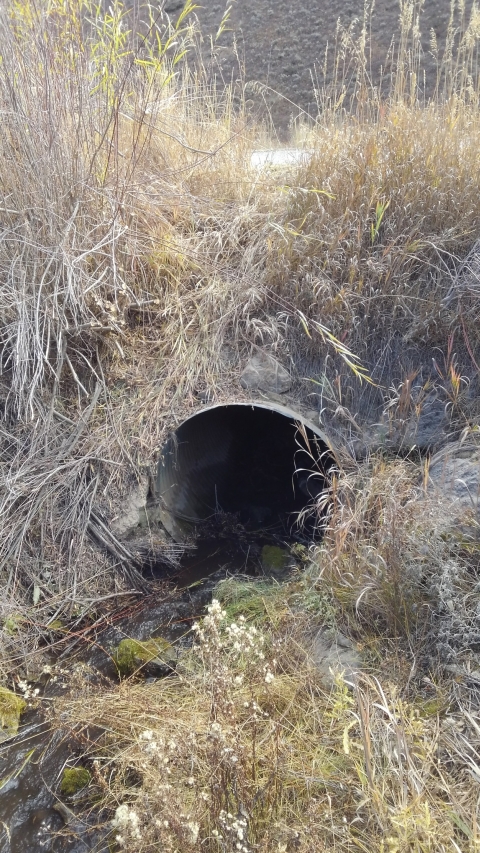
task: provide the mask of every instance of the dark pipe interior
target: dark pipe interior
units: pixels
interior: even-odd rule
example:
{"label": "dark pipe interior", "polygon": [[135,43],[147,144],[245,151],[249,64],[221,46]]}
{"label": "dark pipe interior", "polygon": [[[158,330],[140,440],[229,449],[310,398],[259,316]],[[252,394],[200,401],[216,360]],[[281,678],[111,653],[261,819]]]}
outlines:
{"label": "dark pipe interior", "polygon": [[280,524],[284,530],[293,527],[298,513],[317,496],[324,486],[324,473],[332,462],[327,446],[309,427],[299,426],[295,419],[277,411],[256,406],[228,405],[204,411],[184,422],[166,445],[159,467],[158,482],[159,492],[168,510],[179,518],[197,521],[223,513],[235,514],[247,529],[253,530]]}

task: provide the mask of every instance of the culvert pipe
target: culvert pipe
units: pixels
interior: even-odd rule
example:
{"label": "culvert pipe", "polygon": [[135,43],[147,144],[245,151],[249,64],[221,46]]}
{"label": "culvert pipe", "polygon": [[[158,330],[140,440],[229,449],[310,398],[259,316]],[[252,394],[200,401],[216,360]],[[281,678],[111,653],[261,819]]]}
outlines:
{"label": "culvert pipe", "polygon": [[313,423],[289,408],[264,402],[213,405],[193,415],[183,422],[169,438],[163,448],[157,469],[156,492],[162,523],[175,540],[183,541],[193,527],[223,513],[233,514],[248,531],[280,526],[286,531],[292,528],[299,512],[315,499],[324,488],[326,476],[334,461],[334,451],[326,435]]}

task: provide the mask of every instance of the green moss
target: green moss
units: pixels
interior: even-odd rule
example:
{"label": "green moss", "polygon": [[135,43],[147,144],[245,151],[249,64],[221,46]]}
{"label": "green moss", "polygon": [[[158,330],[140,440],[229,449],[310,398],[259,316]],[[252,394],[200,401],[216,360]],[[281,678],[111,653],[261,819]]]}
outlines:
{"label": "green moss", "polygon": [[66,768],[63,773],[60,785],[60,791],[61,795],[68,798],[72,797],[90,783],[91,779],[91,774],[85,767],[75,767],[71,768]]}
{"label": "green moss", "polygon": [[265,572],[280,573],[284,571],[287,565],[289,555],[287,551],[277,546],[265,545],[262,549],[261,555],[263,568]]}
{"label": "green moss", "polygon": [[446,711],[446,705],[445,698],[441,696],[436,696],[422,702],[418,705],[418,710],[422,718],[427,718],[436,717]]}
{"label": "green moss", "polygon": [[132,674],[148,664],[158,661],[159,665],[172,663],[175,658],[175,653],[173,648],[169,642],[160,637],[141,642],[133,639],[127,638],[121,641],[118,646],[114,656],[119,673],[122,677],[126,677]]}
{"label": "green moss", "polygon": [[64,632],[67,630],[66,627],[63,622],[59,619],[56,619],[50,622],[49,622],[47,626],[50,631],[59,632]]}
{"label": "green moss", "polygon": [[5,620],[3,624],[3,628],[6,633],[10,636],[14,636],[17,632],[21,626],[24,621],[25,621],[21,615],[17,613],[11,613]]}
{"label": "green moss", "polygon": [[26,706],[25,700],[6,688],[0,685],[0,741],[3,735],[8,737],[17,733],[20,717]]}

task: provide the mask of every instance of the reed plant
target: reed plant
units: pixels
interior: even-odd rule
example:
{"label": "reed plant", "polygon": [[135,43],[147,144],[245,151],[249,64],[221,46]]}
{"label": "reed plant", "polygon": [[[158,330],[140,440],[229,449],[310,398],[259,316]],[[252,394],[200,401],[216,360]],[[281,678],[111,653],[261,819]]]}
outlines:
{"label": "reed plant", "polygon": [[[387,58],[381,86],[369,73],[368,6],[359,33],[339,27],[333,77],[318,86],[318,118],[292,127],[292,139],[313,154],[285,172],[251,169],[251,152],[269,145],[268,129],[249,116],[244,87],[221,87],[196,52],[195,8],[189,0],[175,21],[153,5],[131,12],[117,0],[108,9],[85,0],[6,0],[0,11],[0,454],[0,663],[3,680],[28,672],[32,656],[140,589],[140,577],[126,543],[113,539],[108,529],[129,490],[155,465],[164,435],[204,400],[243,399],[235,378],[253,348],[262,346],[290,364],[304,403],[314,398],[333,431],[343,417],[350,429],[336,432],[345,447],[376,411],[407,419],[435,388],[462,428],[478,419],[479,285],[477,259],[480,143],[477,6],[453,2],[445,49],[430,40],[438,67],[433,98],[427,99],[422,80],[421,3],[401,0],[399,34]],[[352,461],[334,482],[323,548],[270,625],[258,624],[277,664],[267,682],[263,663],[248,667],[224,648],[197,644],[178,676],[152,686],[129,681],[93,697],[88,713],[73,699],[65,712],[73,727],[100,725],[109,733],[91,767],[124,849],[253,850],[474,851],[478,846],[478,731],[476,681],[440,667],[459,664],[434,652],[436,613],[446,621],[451,600],[472,624],[477,550],[474,539],[449,539],[431,508],[428,523],[419,523],[418,466],[380,457],[359,466]],[[330,688],[309,660],[305,644],[316,603],[371,656],[352,693],[340,676]],[[212,737],[213,723],[228,727],[228,744]],[[468,651],[454,638],[448,644],[454,656]],[[220,694],[216,678],[229,679],[227,693]]]}

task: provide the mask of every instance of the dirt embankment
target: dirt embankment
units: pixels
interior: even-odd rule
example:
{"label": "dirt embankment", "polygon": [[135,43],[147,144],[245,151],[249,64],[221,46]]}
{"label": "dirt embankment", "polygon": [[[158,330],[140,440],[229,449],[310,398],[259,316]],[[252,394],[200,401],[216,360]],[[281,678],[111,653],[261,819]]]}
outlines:
{"label": "dirt embankment", "polygon": [[[243,67],[245,80],[250,83],[254,81],[269,87],[261,92],[250,89],[248,96],[254,106],[269,113],[280,138],[284,138],[293,119],[305,113],[314,117],[318,111],[315,93],[333,78],[333,58],[338,20],[345,27],[353,27],[354,41],[359,42],[364,10],[364,0],[348,0],[343,4],[328,0],[318,0],[314,3],[301,0],[234,0],[226,28],[218,40],[218,63],[213,70],[227,81],[239,77],[239,68]],[[398,49],[400,22],[400,6],[398,0],[387,0],[376,3],[368,22],[371,46],[368,51],[369,75],[376,86],[382,78],[386,87],[390,84],[390,63],[388,55],[393,43]],[[448,29],[450,14],[450,0],[425,0],[420,18],[425,82],[422,78],[418,83],[428,98],[435,90],[438,64],[431,51],[431,38],[434,31],[441,57]],[[210,35],[215,36],[228,4],[217,0],[203,0],[196,12],[201,25],[205,56],[209,53]],[[175,19],[183,7],[183,0],[166,0],[165,11]],[[322,72],[328,47],[329,67],[325,78]],[[472,4],[470,0],[466,4],[465,22],[469,16]],[[454,24],[459,33],[463,23],[457,19]]]}

